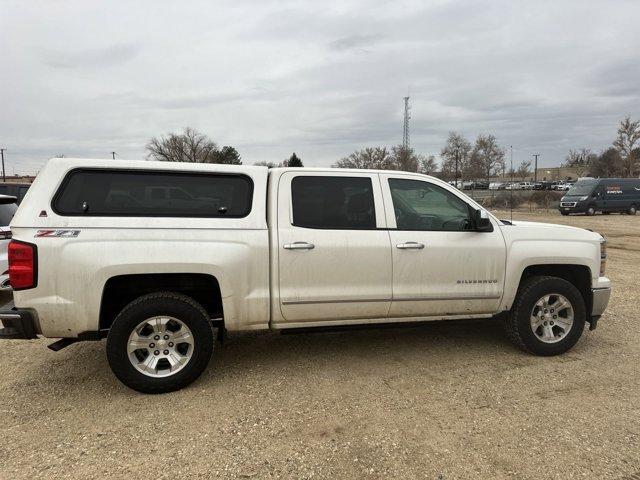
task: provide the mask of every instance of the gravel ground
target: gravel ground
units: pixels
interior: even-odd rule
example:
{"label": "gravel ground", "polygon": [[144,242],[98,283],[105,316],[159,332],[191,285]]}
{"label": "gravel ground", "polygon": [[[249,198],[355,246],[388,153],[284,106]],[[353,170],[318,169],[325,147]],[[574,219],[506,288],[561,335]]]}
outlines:
{"label": "gravel ground", "polygon": [[184,391],[158,396],[142,396],[121,385],[110,373],[104,353],[104,342],[75,344],[55,354],[44,347],[50,340],[2,341],[0,359],[0,479],[67,478],[415,478],[438,479],[469,478],[597,478],[640,479],[640,343],[638,301],[640,277],[640,216],[560,217],[556,212],[517,212],[514,217],[578,225],[604,233],[610,240],[608,272],[615,288],[610,306],[595,332],[588,332],[570,353],[555,358],[538,358],[514,350],[495,321],[438,322],[411,327],[290,335],[268,333],[235,334],[215,353],[209,368],[200,380]]}

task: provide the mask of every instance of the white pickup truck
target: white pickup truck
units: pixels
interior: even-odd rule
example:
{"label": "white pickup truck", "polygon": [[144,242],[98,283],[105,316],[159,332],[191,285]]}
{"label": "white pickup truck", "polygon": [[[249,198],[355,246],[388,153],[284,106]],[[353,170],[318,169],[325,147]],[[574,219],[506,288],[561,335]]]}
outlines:
{"label": "white pickup truck", "polygon": [[306,168],[274,168],[162,162],[73,159],[51,159],[39,174],[11,222],[13,238],[9,246],[9,273],[15,301],[0,312],[0,338],[61,338],[49,347],[56,350],[76,341],[106,339],[107,358],[116,376],[131,388],[150,394],[178,389],[195,380],[207,366],[217,333],[222,338],[226,331],[300,328],[449,319],[497,317],[504,321],[508,335],[518,347],[541,356],[564,353],[578,341],[587,322],[592,330],[607,306],[612,286],[605,276],[606,252],[603,236],[587,230],[558,225],[500,221],[459,190],[436,178],[407,172]]}

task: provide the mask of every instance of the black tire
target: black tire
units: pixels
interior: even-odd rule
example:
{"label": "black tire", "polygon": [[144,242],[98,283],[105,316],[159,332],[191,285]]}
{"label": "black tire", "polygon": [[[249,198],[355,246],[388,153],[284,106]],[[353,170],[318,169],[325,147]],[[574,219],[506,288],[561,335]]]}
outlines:
{"label": "black tire", "polygon": [[605,215],[609,215],[612,213],[609,211],[603,211],[602,214]]}
{"label": "black tire", "polygon": [[[536,276],[527,279],[521,284],[510,312],[505,318],[505,325],[508,336],[515,345],[523,350],[536,355],[545,356],[551,356],[561,354],[569,350],[577,343],[583,332],[586,319],[586,310],[584,298],[575,286],[564,279],[548,276]],[[561,294],[570,301],[573,308],[574,320],[569,332],[559,341],[555,343],[546,343],[536,337],[532,329],[530,321],[531,313],[537,301],[544,296],[553,293]]]}
{"label": "black tire", "polygon": [[562,211],[560,212],[562,216],[568,216],[569,214],[569,212],[566,212]]}
{"label": "black tire", "polygon": [[585,213],[587,216],[591,216],[595,215],[596,211],[596,207],[594,205],[590,205],[585,212]]}
{"label": "black tire", "polygon": [[636,215],[637,211],[637,209],[635,205],[631,205],[627,211],[628,214],[631,215]]}
{"label": "black tire", "polygon": [[[127,386],[139,392],[154,394],[178,390],[186,386],[198,378],[207,366],[213,351],[214,339],[212,328],[206,311],[189,296],[171,292],[158,292],[142,296],[128,304],[118,315],[112,325],[107,338],[107,356],[110,367],[118,379]],[[163,377],[154,377],[146,375],[137,370],[129,359],[127,351],[127,343],[132,332],[142,321],[157,316],[171,316],[183,322],[191,331],[193,338],[193,354],[185,365],[174,374]]]}

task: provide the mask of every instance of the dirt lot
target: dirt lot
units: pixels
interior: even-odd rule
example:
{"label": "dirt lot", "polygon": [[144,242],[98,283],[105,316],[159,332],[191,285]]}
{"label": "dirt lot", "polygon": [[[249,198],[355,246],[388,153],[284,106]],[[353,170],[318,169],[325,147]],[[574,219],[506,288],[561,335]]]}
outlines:
{"label": "dirt lot", "polygon": [[495,321],[432,323],[414,327],[300,335],[236,334],[215,355],[206,374],[189,389],[161,396],[142,396],[120,385],[110,372],[104,355],[104,342],[76,344],[55,354],[44,347],[51,341],[4,341],[0,346],[0,478],[213,478],[526,478],[594,478],[640,479],[640,320],[638,286],[640,282],[640,217],[619,216],[575,217],[526,212],[513,217],[563,223],[598,230],[610,239],[608,274],[616,286],[610,307],[595,332],[587,332],[572,352],[556,358],[536,358],[513,349]]}

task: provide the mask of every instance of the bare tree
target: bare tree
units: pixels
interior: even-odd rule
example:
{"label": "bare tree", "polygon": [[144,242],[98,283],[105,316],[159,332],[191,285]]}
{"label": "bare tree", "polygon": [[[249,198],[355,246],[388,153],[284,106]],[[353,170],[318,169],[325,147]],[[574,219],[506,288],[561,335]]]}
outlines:
{"label": "bare tree", "polygon": [[588,173],[591,173],[591,169],[598,157],[599,156],[587,148],[581,148],[579,149],[570,149],[566,157],[563,166],[576,168],[577,170],[578,176],[583,176]]}
{"label": "bare tree", "polygon": [[484,178],[488,181],[492,176],[499,175],[503,170],[505,166],[505,151],[498,145],[496,137],[492,135],[484,135],[480,134],[477,138],[474,146],[469,158],[469,165],[470,169],[473,174],[472,178]]}
{"label": "bare tree", "polygon": [[625,164],[625,174],[630,177],[635,176],[638,169],[638,159],[634,150],[640,141],[640,121],[632,121],[628,115],[624,120],[621,121],[617,132],[617,137],[613,144],[620,154]]}
{"label": "bare tree", "polygon": [[418,172],[419,162],[419,157],[415,154],[414,150],[405,148],[401,145],[392,147],[391,152],[391,159],[394,165],[394,169],[403,171],[414,172]]}
{"label": "bare tree", "polygon": [[219,151],[215,142],[203,134],[187,126],[182,133],[169,133],[168,135],[157,138],[152,138],[146,146],[149,158],[154,160],[174,162],[211,163],[232,163],[241,164],[240,157],[236,150],[232,147],[225,147]]}
{"label": "bare tree", "polygon": [[450,132],[445,146],[440,153],[443,160],[443,172],[452,172],[457,180],[459,176],[458,174],[467,164],[472,147],[470,143],[462,134],[455,132]]}
{"label": "bare tree", "polygon": [[334,165],[334,167],[341,168],[370,169],[378,169],[391,170],[395,168],[394,163],[390,154],[386,147],[368,147],[354,152],[347,157],[345,157],[338,161]]}
{"label": "bare tree", "polygon": [[523,180],[524,181],[531,173],[531,166],[532,162],[531,160],[527,160],[522,162],[515,172],[515,176]]}
{"label": "bare tree", "polygon": [[425,174],[429,175],[433,175],[437,173],[438,166],[434,156],[432,155],[424,156],[420,155],[419,158],[419,172]]}
{"label": "bare tree", "polygon": [[273,162],[260,161],[253,164],[256,166],[265,166],[268,168],[275,168],[279,166]]}
{"label": "bare tree", "polygon": [[598,177],[615,177],[622,176],[625,171],[626,165],[619,151],[613,146],[602,152],[593,162],[591,174]]}

